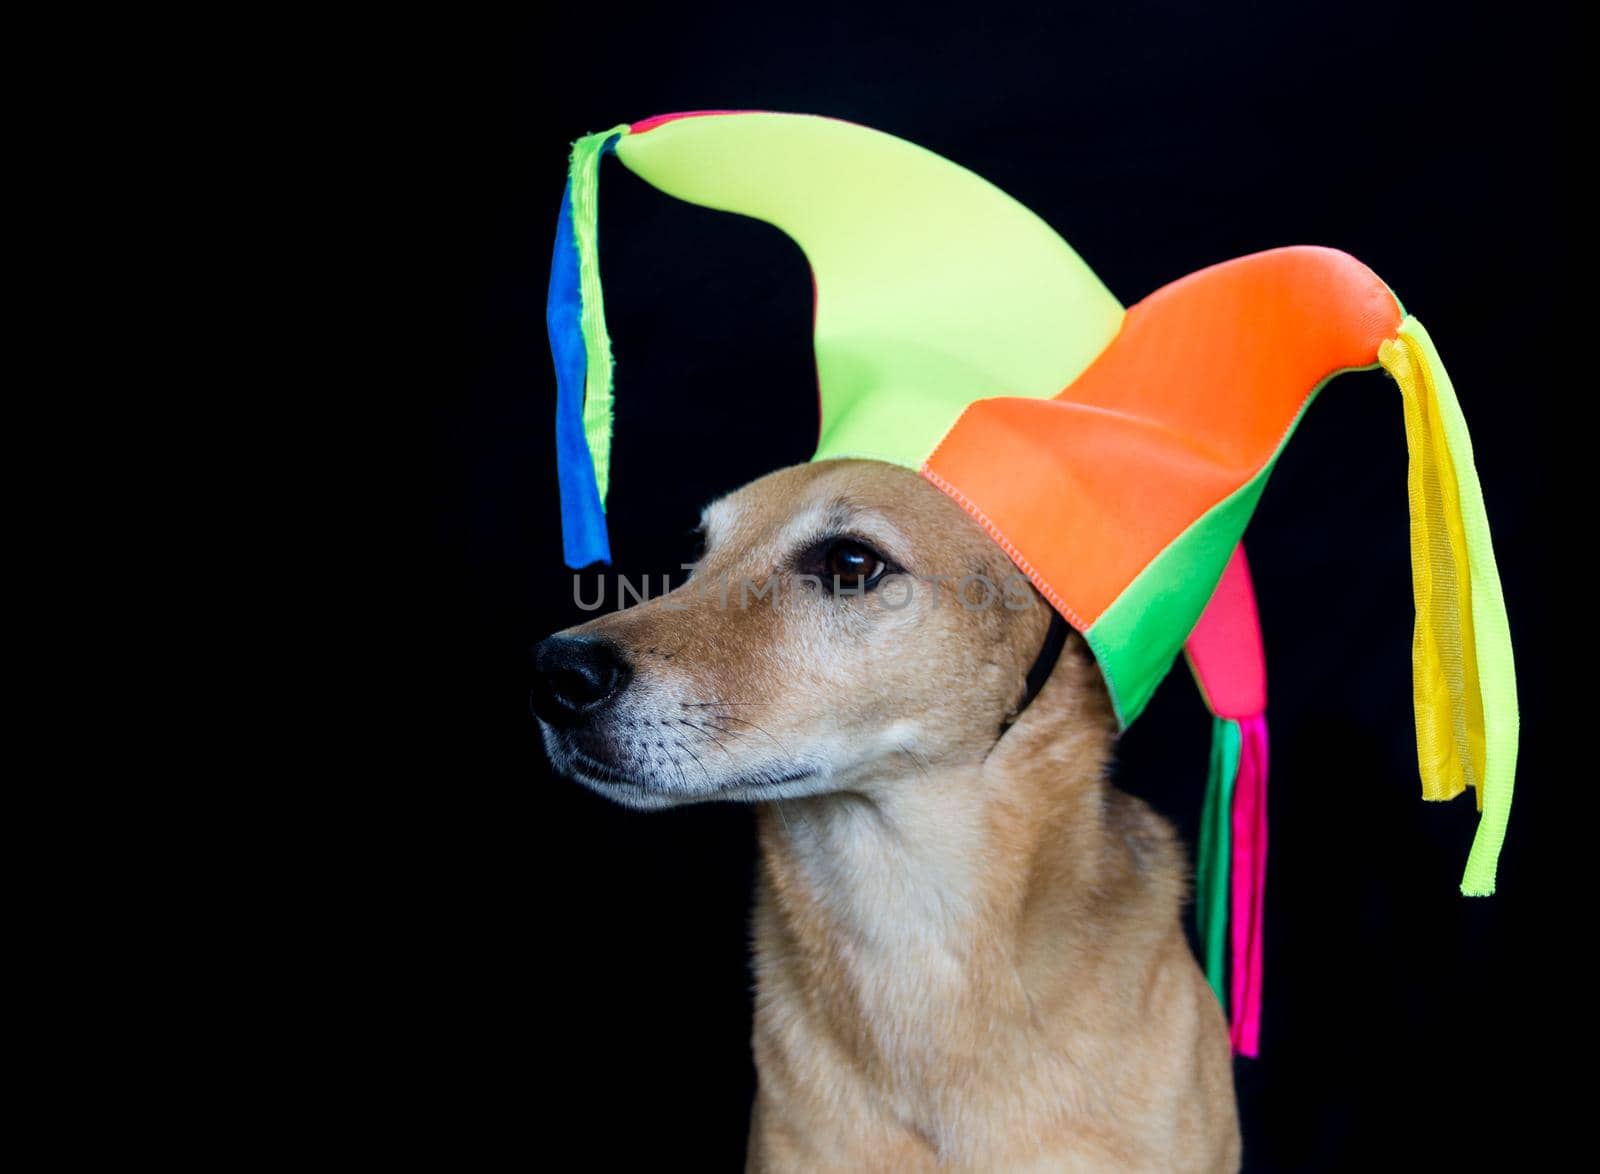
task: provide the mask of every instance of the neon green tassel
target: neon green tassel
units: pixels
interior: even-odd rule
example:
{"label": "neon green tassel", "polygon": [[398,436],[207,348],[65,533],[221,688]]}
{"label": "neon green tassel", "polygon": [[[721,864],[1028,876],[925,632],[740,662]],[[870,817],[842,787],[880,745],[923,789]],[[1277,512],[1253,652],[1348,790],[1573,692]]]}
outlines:
{"label": "neon green tassel", "polygon": [[1203,806],[1196,873],[1196,914],[1208,981],[1226,1012],[1228,1004],[1225,967],[1229,915],[1232,799],[1240,763],[1241,729],[1238,722],[1217,716],[1213,721],[1213,737],[1206,793]]}
{"label": "neon green tassel", "polygon": [[573,142],[569,165],[573,231],[578,253],[579,280],[582,303],[581,326],[587,357],[587,368],[583,415],[584,433],[590,452],[600,499],[603,505],[608,491],[613,405],[613,360],[605,319],[598,255],[598,185],[599,165],[605,146],[614,137],[628,132],[629,124],[620,124],[610,129],[581,137]]}

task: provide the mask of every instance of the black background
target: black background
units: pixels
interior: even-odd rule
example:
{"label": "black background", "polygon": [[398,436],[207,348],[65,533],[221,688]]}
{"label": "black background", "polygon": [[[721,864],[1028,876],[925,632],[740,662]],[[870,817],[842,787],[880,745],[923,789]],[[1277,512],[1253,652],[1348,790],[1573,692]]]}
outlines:
{"label": "black background", "polygon": [[[1344,247],[1372,266],[1429,327],[1452,373],[1473,435],[1517,655],[1523,729],[1517,795],[1494,898],[1468,901],[1456,889],[1476,821],[1470,799],[1427,805],[1420,799],[1411,711],[1406,452],[1398,394],[1381,372],[1343,376],[1319,398],[1279,465],[1248,534],[1268,652],[1272,749],[1263,1057],[1236,1064],[1248,1170],[1343,1170],[1373,1154],[1482,1168],[1529,1123],[1516,1098],[1540,1085],[1554,1009],[1539,982],[1553,950],[1547,830],[1554,817],[1544,695],[1549,626],[1539,517],[1550,461],[1549,417],[1530,408],[1563,382],[1554,364],[1569,252],[1570,23],[1559,10],[1449,6],[1102,4],[855,12],[694,6],[629,15],[595,6],[516,23],[450,24],[369,42],[385,78],[357,103],[400,144],[401,174],[369,212],[389,229],[404,301],[385,345],[397,359],[378,399],[424,410],[428,432],[411,470],[428,475],[427,502],[399,568],[417,601],[402,631],[415,714],[390,735],[403,754],[384,801],[396,815],[397,858],[374,884],[405,894],[405,1042],[392,1044],[419,1072],[419,1118],[455,1136],[462,1152],[537,1156],[559,1139],[600,1170],[673,1159],[707,1171],[740,1168],[752,1088],[747,923],[754,850],[750,812],[722,805],[644,816],[621,810],[550,774],[526,701],[531,643],[581,618],[560,552],[552,431],[554,387],[542,309],[568,142],[582,133],[668,111],[725,107],[827,113],[909,138],[991,179],[1057,227],[1125,305],[1201,266],[1279,244]],[[617,573],[660,575],[681,563],[700,505],[766,471],[810,456],[816,425],[808,269],[797,248],[773,228],[673,202],[607,160],[601,184],[601,241],[618,392],[609,520]],[[1118,779],[1196,837],[1210,722],[1181,665],[1120,744]]]}

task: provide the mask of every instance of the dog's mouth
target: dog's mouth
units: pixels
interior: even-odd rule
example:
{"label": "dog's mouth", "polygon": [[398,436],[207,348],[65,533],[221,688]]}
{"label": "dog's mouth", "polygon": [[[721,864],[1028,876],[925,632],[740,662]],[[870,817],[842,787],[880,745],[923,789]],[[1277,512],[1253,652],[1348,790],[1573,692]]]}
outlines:
{"label": "dog's mouth", "polygon": [[628,776],[613,766],[576,747],[568,747],[569,759],[569,769],[582,777],[582,781],[634,788],[640,790],[650,790],[649,784]]}
{"label": "dog's mouth", "polygon": [[769,796],[763,793],[817,777],[817,770],[808,767],[785,770],[764,769],[725,779],[709,780],[703,788],[677,781],[635,777],[567,740],[563,746],[564,770],[577,780],[603,793],[615,797],[646,801],[652,806],[663,803],[721,798],[758,801]]}

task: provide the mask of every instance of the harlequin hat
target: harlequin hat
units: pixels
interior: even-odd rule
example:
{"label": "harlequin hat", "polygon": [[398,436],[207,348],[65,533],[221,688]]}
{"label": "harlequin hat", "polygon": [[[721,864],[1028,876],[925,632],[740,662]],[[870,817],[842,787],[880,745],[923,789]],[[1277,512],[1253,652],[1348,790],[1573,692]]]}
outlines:
{"label": "harlequin hat", "polygon": [[[1242,535],[1280,453],[1323,384],[1341,372],[1382,366],[1400,387],[1407,440],[1414,603],[1414,697],[1423,798],[1449,799],[1472,787],[1481,816],[1460,888],[1468,895],[1491,894],[1512,792],[1519,720],[1509,631],[1466,423],[1429,335],[1380,278],[1352,256],[1326,247],[1284,247],[1216,264],[1163,287],[1125,310],[1068,244],[1034,213],[972,172],[902,139],[833,118],[760,111],[708,111],[658,116],[576,139],[556,234],[547,317],[558,382],[557,453],[566,562],[575,568],[610,559],[603,509],[608,481],[613,370],[599,279],[597,181],[604,154],[674,198],[767,221],[794,238],[811,264],[815,292],[814,337],[821,415],[816,459],[864,456],[915,469],[973,516],[1095,653],[1122,728],[1134,720],[1182,651],[1214,716],[1214,743],[1198,863],[1197,903],[1211,984],[1233,1009],[1235,1047],[1254,1055],[1259,1023],[1267,752],[1264,659]],[[1224,991],[1225,946],[1233,965]]]}

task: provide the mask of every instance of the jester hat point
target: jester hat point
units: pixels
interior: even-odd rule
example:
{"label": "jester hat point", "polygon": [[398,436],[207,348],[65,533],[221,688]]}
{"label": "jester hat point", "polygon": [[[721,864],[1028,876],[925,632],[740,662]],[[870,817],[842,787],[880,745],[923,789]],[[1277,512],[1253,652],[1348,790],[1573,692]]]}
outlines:
{"label": "jester hat point", "polygon": [[1468,895],[1490,895],[1512,794],[1518,727],[1513,660],[1505,609],[1467,430],[1455,393],[1428,333],[1375,273],[1347,253],[1318,246],[1283,247],[1215,264],[1165,286],[1125,309],[1062,237],[1028,208],[960,165],[894,136],[834,118],[763,111],[709,111],[657,116],[576,139],[557,227],[547,319],[557,374],[557,456],[566,562],[574,568],[611,560],[604,513],[609,467],[613,367],[599,280],[596,185],[607,153],[649,184],[683,201],[761,219],[786,232],[806,254],[815,282],[814,343],[821,413],[816,459],[872,458],[916,470],[977,520],[1096,655],[1122,729],[1134,720],[1182,652],[1214,717],[1212,761],[1199,849],[1196,900],[1208,973],[1223,1004],[1232,1003],[1235,1048],[1254,1055],[1259,1027],[1261,897],[1265,865],[1266,699],[1264,657],[1242,536],[1276,462],[1317,392],[1338,373],[1382,366],[1400,387],[1407,444],[1414,607],[1413,690],[1423,797],[1442,801],[1472,788],[1481,815],[1460,888]]}

